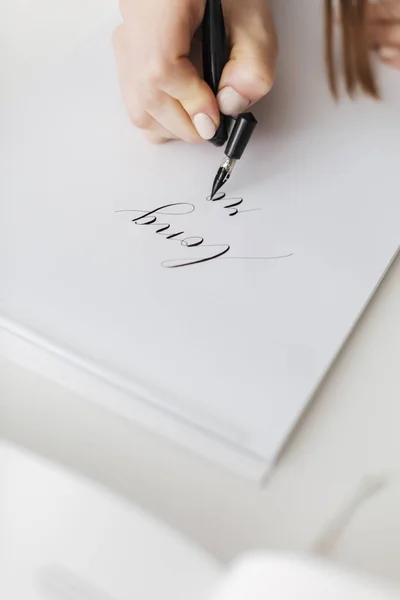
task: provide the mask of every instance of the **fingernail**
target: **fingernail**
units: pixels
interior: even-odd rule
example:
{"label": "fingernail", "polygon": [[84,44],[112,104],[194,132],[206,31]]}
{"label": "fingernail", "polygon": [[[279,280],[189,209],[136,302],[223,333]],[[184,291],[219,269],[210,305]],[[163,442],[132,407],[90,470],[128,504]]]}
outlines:
{"label": "fingernail", "polygon": [[400,50],[396,48],[390,47],[381,47],[379,51],[381,58],[391,60],[391,59],[395,59],[400,57]]}
{"label": "fingernail", "polygon": [[216,132],[216,126],[212,120],[209,116],[203,113],[199,113],[194,116],[193,121],[196,128],[200,136],[205,140],[209,140],[213,138]]}
{"label": "fingernail", "polygon": [[222,114],[235,116],[245,111],[250,105],[250,101],[237,92],[231,87],[224,87],[218,94],[217,98],[220,110]]}

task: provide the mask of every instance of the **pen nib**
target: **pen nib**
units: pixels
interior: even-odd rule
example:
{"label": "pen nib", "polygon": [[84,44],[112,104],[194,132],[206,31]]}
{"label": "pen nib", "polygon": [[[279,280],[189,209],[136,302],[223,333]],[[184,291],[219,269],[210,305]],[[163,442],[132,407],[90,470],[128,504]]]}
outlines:
{"label": "pen nib", "polygon": [[211,195],[211,200],[213,200],[216,195],[221,188],[226,182],[229,178],[229,174],[224,167],[220,167],[214,180]]}

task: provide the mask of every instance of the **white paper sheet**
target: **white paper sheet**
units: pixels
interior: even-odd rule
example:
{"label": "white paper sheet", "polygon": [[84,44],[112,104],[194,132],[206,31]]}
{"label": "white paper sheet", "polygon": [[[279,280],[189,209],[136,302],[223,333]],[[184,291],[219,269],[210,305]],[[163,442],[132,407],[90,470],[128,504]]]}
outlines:
{"label": "white paper sheet", "polygon": [[[210,146],[191,147],[178,143],[160,147],[147,145],[129,123],[120,99],[108,28],[100,32],[17,106],[2,113],[1,155],[2,217],[0,228],[0,314],[39,333],[52,342],[127,378],[145,390],[144,399],[263,459],[272,461],[398,250],[400,214],[398,174],[400,150],[400,76],[385,70],[382,74],[384,102],[342,100],[338,107],[330,98],[323,70],[321,2],[294,0],[275,7],[282,50],[276,88],[256,112],[261,124],[226,190],[228,198],[244,198],[237,215],[231,217],[225,202],[206,202],[213,175],[221,159],[221,151]],[[169,233],[182,232],[178,241],[156,233],[156,227],[131,220],[170,203],[179,205],[156,213],[157,223],[170,223]],[[225,250],[223,257],[179,268],[165,268],[210,257]],[[202,238],[204,242],[196,248],[188,247]]]}

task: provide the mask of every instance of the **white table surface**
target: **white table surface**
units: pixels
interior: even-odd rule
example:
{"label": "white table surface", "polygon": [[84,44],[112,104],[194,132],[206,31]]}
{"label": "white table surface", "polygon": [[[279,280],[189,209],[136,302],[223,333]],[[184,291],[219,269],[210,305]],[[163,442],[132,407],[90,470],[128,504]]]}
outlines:
{"label": "white table surface", "polygon": [[[400,258],[398,258],[316,396],[312,409],[297,431],[264,494],[248,490],[247,485],[192,456],[184,456],[168,444],[144,436],[141,455],[112,455],[107,465],[99,466],[93,458],[111,429],[116,436],[116,445],[132,444],[131,436],[122,422],[107,415],[107,425],[100,431],[98,442],[88,452],[89,457],[83,467],[77,446],[71,446],[71,440],[80,440],[75,420],[66,420],[63,434],[56,442],[43,421],[43,415],[58,411],[58,415],[76,414],[90,410],[81,404],[72,407],[64,392],[55,395],[55,388],[43,383],[39,394],[33,389],[30,375],[2,361],[2,402],[8,418],[2,420],[3,433],[33,446],[40,446],[43,452],[58,453],[62,460],[86,471],[148,507],[223,558],[229,558],[238,551],[257,544],[296,548],[309,548],[320,530],[351,492],[363,476],[380,473],[388,484],[400,473],[400,437],[398,433],[400,418]],[[1,5],[0,36],[4,50],[0,64],[0,83],[3,99],[11,101],[52,64],[69,51],[115,9],[114,0],[41,0],[33,3],[28,0],[14,0]],[[336,554],[339,559],[396,577],[400,571],[399,561],[391,551],[398,544],[390,526],[399,516],[393,505],[384,516],[378,506],[362,529],[370,544],[359,540],[340,547]],[[205,484],[211,486],[208,501],[208,528],[199,516],[203,514],[203,492]],[[133,484],[126,480],[126,473],[137,468],[143,474]],[[182,497],[182,476],[191,473],[191,485]],[[165,468],[173,456],[175,473],[164,476]],[[32,413],[31,396],[36,396],[37,403]],[[99,424],[104,419],[100,410],[96,413]],[[383,521],[387,525],[385,533],[378,528]],[[297,512],[291,511],[295,496]],[[96,408],[90,407],[94,420]],[[229,498],[230,511],[225,510]]]}

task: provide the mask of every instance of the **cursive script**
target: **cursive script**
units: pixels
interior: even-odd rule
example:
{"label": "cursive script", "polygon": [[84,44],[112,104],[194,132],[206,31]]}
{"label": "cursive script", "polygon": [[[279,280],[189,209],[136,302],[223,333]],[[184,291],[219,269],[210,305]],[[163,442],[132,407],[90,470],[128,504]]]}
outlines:
{"label": "cursive script", "polygon": [[[276,260],[288,258],[293,254],[278,256],[249,257],[243,256],[226,256],[231,252],[231,247],[228,243],[218,244],[207,244],[202,236],[187,236],[183,230],[172,228],[171,223],[166,220],[165,217],[177,217],[192,214],[195,210],[195,204],[183,202],[163,205],[151,210],[130,209],[118,210],[115,213],[135,213],[139,215],[131,220],[136,226],[147,227],[153,227],[155,234],[165,237],[166,240],[177,243],[181,246],[191,251],[187,257],[182,259],[171,259],[162,261],[161,266],[165,268],[180,268],[222,259],[249,260]],[[231,210],[237,210],[237,208],[244,200],[236,198],[234,199],[226,199],[230,203],[224,207]],[[200,248],[199,256],[193,256],[193,251]],[[225,194],[219,198],[214,201],[225,199]]]}
{"label": "cursive script", "polygon": [[208,196],[206,199],[207,201],[216,202],[224,201],[229,202],[223,206],[229,211],[229,216],[233,217],[244,213],[253,212],[261,210],[260,208],[241,210],[238,209],[243,203],[243,197],[230,198],[226,198],[226,194],[222,192],[218,192],[215,196]]}

